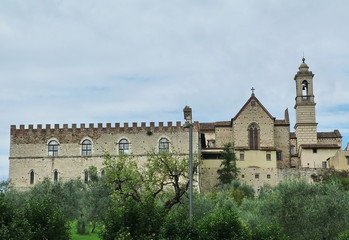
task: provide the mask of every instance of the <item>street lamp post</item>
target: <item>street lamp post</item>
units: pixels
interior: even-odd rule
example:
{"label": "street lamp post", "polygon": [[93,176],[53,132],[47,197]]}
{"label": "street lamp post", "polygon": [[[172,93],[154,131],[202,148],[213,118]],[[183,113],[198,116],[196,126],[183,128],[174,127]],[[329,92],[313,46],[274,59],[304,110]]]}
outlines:
{"label": "street lamp post", "polygon": [[192,208],[193,188],[193,151],[192,147],[193,143],[193,136],[192,138],[193,132],[192,114],[192,110],[189,106],[185,106],[185,107],[183,110],[184,114],[184,118],[186,121],[183,127],[185,128],[189,128],[189,218],[191,221],[192,217]]}

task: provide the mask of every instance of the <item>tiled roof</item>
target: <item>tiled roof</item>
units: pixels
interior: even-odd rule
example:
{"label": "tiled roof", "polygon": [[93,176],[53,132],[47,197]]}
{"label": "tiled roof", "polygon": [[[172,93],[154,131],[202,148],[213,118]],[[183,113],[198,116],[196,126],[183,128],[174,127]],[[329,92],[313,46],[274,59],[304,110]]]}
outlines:
{"label": "tiled roof", "polygon": [[207,131],[211,130],[213,131],[215,127],[215,123],[200,123],[200,130]]}
{"label": "tiled roof", "polygon": [[[320,138],[342,138],[342,137],[339,131],[337,130],[332,131],[334,132],[319,132],[318,131],[317,136],[318,140]],[[292,139],[296,139],[296,135],[295,132],[290,132],[290,138]]]}
{"label": "tiled roof", "polygon": [[289,122],[288,124],[286,120],[275,120],[274,125],[289,125]]}
{"label": "tiled roof", "polygon": [[319,149],[334,148],[332,149],[342,148],[336,144],[303,144],[300,146],[304,149],[311,149],[315,148]]}
{"label": "tiled roof", "polygon": [[220,122],[215,122],[215,126],[220,126],[227,127],[231,126],[231,121],[218,121]]}
{"label": "tiled roof", "polygon": [[334,132],[318,132],[317,135],[318,138],[340,138],[342,137],[339,131],[337,130],[332,131]]}

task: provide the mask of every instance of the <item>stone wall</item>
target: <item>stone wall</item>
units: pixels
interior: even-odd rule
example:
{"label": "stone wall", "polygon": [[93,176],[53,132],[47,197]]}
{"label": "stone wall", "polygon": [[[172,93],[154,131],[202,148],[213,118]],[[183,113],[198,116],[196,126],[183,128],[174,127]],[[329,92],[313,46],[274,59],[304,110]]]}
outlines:
{"label": "stone wall", "polygon": [[[103,167],[103,156],[105,152],[115,155],[119,154],[118,143],[121,139],[127,139],[129,142],[130,153],[140,161],[145,160],[146,153],[153,150],[158,152],[159,146],[159,140],[166,137],[170,142],[170,150],[182,154],[187,155],[189,151],[189,134],[187,128],[183,128],[179,121],[174,125],[170,122],[165,126],[161,122],[157,125],[151,122],[149,126],[142,122],[140,127],[134,122],[130,128],[127,123],[122,127],[118,124],[112,125],[107,123],[105,127],[99,123],[97,128],[91,123],[87,129],[83,123],[79,128],[74,123],[70,129],[66,124],[61,128],[56,124],[53,129],[48,124],[44,130],[40,124],[35,130],[31,124],[27,129],[22,124],[17,130],[16,126],[11,126],[10,172],[10,178],[12,186],[20,188],[25,188],[30,186],[30,172],[34,170],[35,176],[35,182],[42,180],[46,177],[53,178],[53,172],[57,170],[62,180],[72,179],[80,177],[89,166],[96,166],[99,172]],[[193,146],[194,154],[198,154],[200,148],[199,144],[198,123],[195,122],[193,130]],[[92,156],[82,156],[82,146],[81,144],[84,139],[89,139],[92,143]],[[53,157],[48,155],[48,143],[52,140],[58,141],[58,155]]]}
{"label": "stone wall", "polygon": [[277,149],[277,151],[281,151],[282,152],[281,161],[277,161],[277,167],[280,168],[289,168],[291,164],[290,163],[290,136],[289,138],[290,132],[289,125],[286,125],[282,126],[275,126],[274,130],[275,136],[274,134],[275,142],[275,146]]}
{"label": "stone wall", "polygon": [[[252,186],[257,194],[258,194],[261,188],[265,185],[275,186],[279,183],[283,181],[304,180],[309,183],[313,183],[315,181],[320,181],[322,178],[322,176],[327,169],[295,169],[287,168],[283,169],[275,168],[265,168],[252,167],[248,168],[240,168],[240,172],[239,179],[240,181]],[[203,164],[200,169],[200,187],[201,191],[205,192],[212,191],[219,182],[217,178],[218,176],[217,171],[220,167],[220,161],[218,160],[208,162]]]}
{"label": "stone wall", "polygon": [[244,107],[237,117],[233,120],[233,135],[234,139],[235,147],[242,148],[249,148],[248,137],[248,129],[251,123],[257,123],[260,129],[260,147],[274,147],[274,121],[265,111],[261,105],[257,101],[252,99],[248,104],[244,106]]}

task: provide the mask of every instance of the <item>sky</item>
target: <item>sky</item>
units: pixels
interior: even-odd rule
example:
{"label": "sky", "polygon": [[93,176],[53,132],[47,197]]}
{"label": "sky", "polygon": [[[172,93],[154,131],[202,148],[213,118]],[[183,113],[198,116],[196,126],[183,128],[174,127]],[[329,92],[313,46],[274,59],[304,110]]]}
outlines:
{"label": "sky", "polygon": [[254,86],[256,96],[274,117],[283,120],[285,108],[289,108],[292,132],[295,122],[294,100],[296,92],[294,77],[302,60],[303,54],[310,69],[314,74],[314,90],[318,131],[331,131],[339,129],[343,137],[343,148],[349,141],[349,100],[348,93],[349,63],[349,1],[343,0],[263,0],[100,0],[0,0],[0,180],[7,180],[9,168],[10,125],[29,124],[53,124],[94,123],[183,121],[183,107],[188,104],[193,110],[193,120],[204,122],[227,121],[234,117],[251,95],[251,90]]}

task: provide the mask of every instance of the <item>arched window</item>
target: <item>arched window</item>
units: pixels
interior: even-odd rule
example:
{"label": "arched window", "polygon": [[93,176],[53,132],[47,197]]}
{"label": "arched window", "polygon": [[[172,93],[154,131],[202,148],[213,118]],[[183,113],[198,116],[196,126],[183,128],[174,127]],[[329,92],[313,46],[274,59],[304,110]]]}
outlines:
{"label": "arched window", "polygon": [[53,174],[53,179],[55,183],[58,181],[59,174],[57,170],[55,170]]}
{"label": "arched window", "polygon": [[303,100],[307,100],[308,98],[308,83],[305,79],[302,83],[302,96]]}
{"label": "arched window", "polygon": [[84,173],[84,182],[87,183],[88,183],[89,177],[88,170],[85,170]]}
{"label": "arched window", "polygon": [[31,170],[30,173],[30,183],[31,185],[34,184],[35,180],[35,174],[33,170]]}
{"label": "arched window", "polygon": [[169,152],[169,140],[166,138],[161,138],[159,141],[159,152],[160,152],[164,153]]}
{"label": "arched window", "polygon": [[90,140],[87,139],[83,141],[82,144],[82,155],[85,156],[90,156],[92,153],[92,144]]}
{"label": "arched window", "polygon": [[250,149],[255,150],[259,149],[259,128],[257,124],[256,123],[252,123],[249,127],[248,131],[249,133],[249,147]]}
{"label": "arched window", "polygon": [[129,143],[127,139],[121,139],[119,142],[119,154],[128,154],[129,152]]}
{"label": "arched window", "polygon": [[49,142],[48,147],[48,155],[51,156],[57,156],[58,154],[58,145],[59,145],[57,141],[53,140]]}
{"label": "arched window", "polygon": [[105,175],[105,170],[103,170],[105,169],[101,170],[101,177],[104,177]]}

